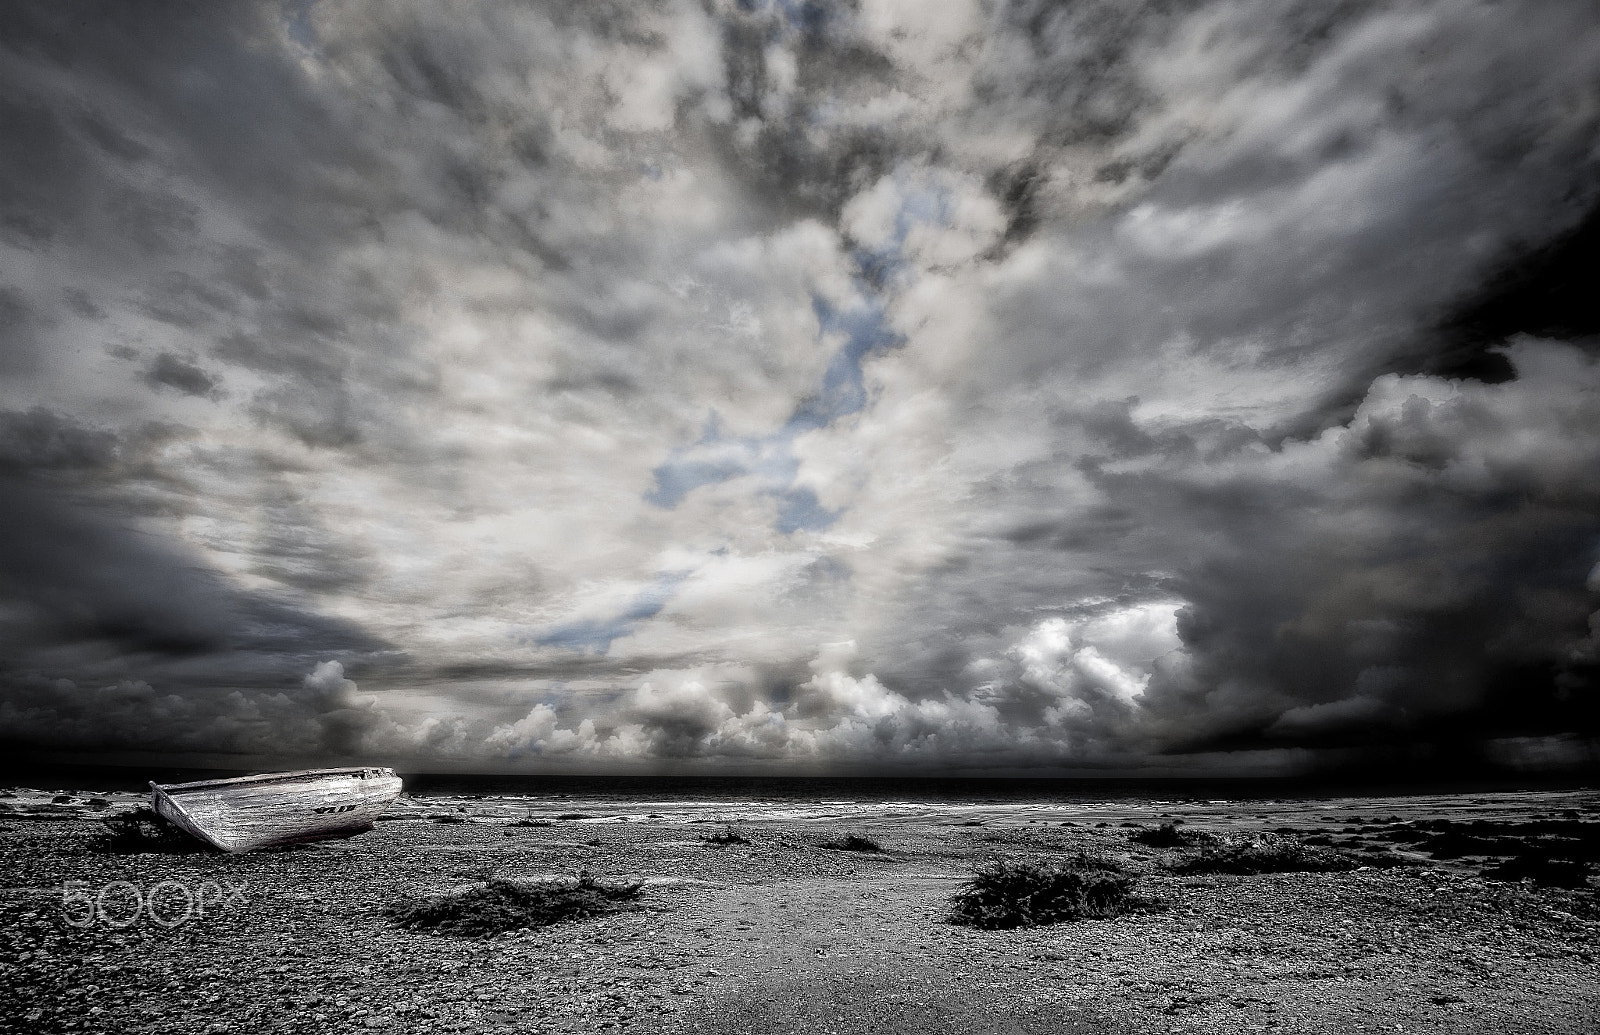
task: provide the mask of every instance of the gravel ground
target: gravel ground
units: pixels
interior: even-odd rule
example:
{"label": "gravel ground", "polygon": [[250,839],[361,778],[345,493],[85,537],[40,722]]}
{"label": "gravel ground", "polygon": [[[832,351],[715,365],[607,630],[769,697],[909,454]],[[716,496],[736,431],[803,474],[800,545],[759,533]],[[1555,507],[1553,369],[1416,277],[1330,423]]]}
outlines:
{"label": "gravel ground", "polygon": [[[1130,843],[1128,826],[1182,816],[1193,828],[1223,832],[1282,828],[1388,858],[1376,822],[1443,818],[1512,821],[1554,816],[1600,821],[1600,797],[1587,793],[1261,803],[1128,803],[1100,808],[820,809],[812,818],[762,818],[761,809],[716,809],[749,843],[708,846],[709,815],[688,811],[617,815],[614,807],[542,809],[504,799],[404,799],[374,831],[347,840],[251,854],[106,854],[90,796],[121,804],[130,796],[17,791],[1,798],[0,1031],[142,1033],[409,1031],[534,1032],[1121,1032],[1364,1031],[1592,1033],[1600,1030],[1600,902],[1594,883],[1572,890],[1482,879],[1483,858],[1436,859],[1408,850],[1392,865],[1343,873],[1175,877],[1161,870],[1162,853]],[[1141,874],[1139,891],[1160,903],[1154,911],[1028,930],[978,931],[943,922],[946,899],[974,864],[994,857],[1043,859],[1083,849],[1113,855]],[[397,929],[382,913],[391,902],[493,876],[569,875],[585,869],[603,877],[646,880],[639,910],[480,940],[440,937]],[[882,843],[883,853],[850,853],[818,847],[850,829]],[[81,887],[90,898],[109,885],[103,917],[82,927],[88,906],[63,890]],[[156,914],[131,919],[130,888],[157,891]],[[180,923],[187,897],[206,907]],[[530,815],[549,826],[507,826]]]}

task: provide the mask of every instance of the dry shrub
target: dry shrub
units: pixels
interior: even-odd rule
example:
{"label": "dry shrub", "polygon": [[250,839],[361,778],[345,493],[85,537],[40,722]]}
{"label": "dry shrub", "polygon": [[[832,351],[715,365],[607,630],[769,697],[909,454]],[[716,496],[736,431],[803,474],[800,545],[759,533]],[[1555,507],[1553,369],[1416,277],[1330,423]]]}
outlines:
{"label": "dry shrub", "polygon": [[883,850],[879,844],[874,841],[859,834],[851,832],[840,838],[821,843],[819,847],[832,850],[875,853]]}
{"label": "dry shrub", "polygon": [[1141,829],[1129,835],[1131,841],[1150,847],[1167,848],[1192,847],[1216,842],[1216,836],[1203,831],[1183,829],[1173,822],[1166,822],[1157,827]]}
{"label": "dry shrub", "polygon": [[1165,863],[1166,868],[1177,874],[1227,874],[1244,875],[1292,872],[1341,872],[1355,869],[1360,863],[1345,853],[1330,848],[1308,845],[1292,837],[1270,833],[1223,837],[1196,852]]}
{"label": "dry shrub", "polygon": [[171,854],[202,853],[212,851],[211,847],[176,826],[150,807],[141,807],[133,810],[103,817],[99,821],[107,832],[94,844],[98,850],[110,854],[144,854],[148,853]]}
{"label": "dry shrub", "polygon": [[1481,876],[1493,880],[1514,882],[1527,880],[1542,886],[1581,889],[1587,887],[1591,864],[1584,860],[1554,859],[1533,855],[1524,855],[1505,859],[1482,869]]}
{"label": "dry shrub", "polygon": [[642,894],[642,883],[604,884],[585,871],[575,878],[527,882],[496,877],[442,894],[400,903],[388,908],[385,913],[401,927],[435,934],[472,937],[543,926],[631,909]]}
{"label": "dry shrub", "polygon": [[950,899],[949,922],[987,929],[1029,927],[1080,919],[1113,917],[1129,911],[1138,904],[1131,892],[1136,879],[1108,861],[1082,856],[1058,866],[1000,860],[980,867]]}

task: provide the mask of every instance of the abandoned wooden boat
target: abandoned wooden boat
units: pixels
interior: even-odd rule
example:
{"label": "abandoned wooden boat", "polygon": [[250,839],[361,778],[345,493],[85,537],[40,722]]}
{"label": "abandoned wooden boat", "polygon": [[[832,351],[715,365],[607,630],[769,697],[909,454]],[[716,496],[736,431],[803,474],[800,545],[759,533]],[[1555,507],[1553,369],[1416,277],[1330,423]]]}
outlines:
{"label": "abandoned wooden boat", "polygon": [[160,815],[189,834],[223,851],[235,853],[261,848],[350,835],[367,830],[402,791],[402,782],[390,768],[357,767],[262,774],[237,778],[162,785],[150,782],[153,806]]}

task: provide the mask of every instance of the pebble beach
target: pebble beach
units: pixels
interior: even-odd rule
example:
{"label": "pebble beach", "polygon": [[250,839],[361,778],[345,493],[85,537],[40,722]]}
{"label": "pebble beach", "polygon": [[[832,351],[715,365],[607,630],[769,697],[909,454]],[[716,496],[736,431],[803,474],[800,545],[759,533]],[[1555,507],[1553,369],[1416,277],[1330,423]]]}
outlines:
{"label": "pebble beach", "polygon": [[[1342,1032],[1353,1031],[1589,1033],[1600,1029],[1600,880],[1567,887],[1487,877],[1493,857],[1421,849],[1396,835],[1421,822],[1600,825],[1600,793],[1581,791],[1267,801],[1136,800],[1111,802],[717,801],[440,795],[401,798],[374,830],[351,838],[247,854],[107,852],[97,815],[143,800],[140,795],[13,787],[0,798],[0,1030],[31,1033],[414,1032]],[[1114,859],[1135,875],[1149,909],[1108,919],[991,932],[948,923],[947,900],[978,864],[998,858],[1044,861],[1082,851]],[[644,883],[635,908],[594,919],[476,939],[402,930],[385,913],[390,904],[496,877],[531,879],[580,873]],[[1131,833],[1176,821],[1215,834],[1275,830],[1373,860],[1343,873],[1175,874],[1169,852],[1137,844]],[[859,853],[822,846],[852,832],[882,848]],[[710,835],[732,831],[736,843],[716,844]]]}

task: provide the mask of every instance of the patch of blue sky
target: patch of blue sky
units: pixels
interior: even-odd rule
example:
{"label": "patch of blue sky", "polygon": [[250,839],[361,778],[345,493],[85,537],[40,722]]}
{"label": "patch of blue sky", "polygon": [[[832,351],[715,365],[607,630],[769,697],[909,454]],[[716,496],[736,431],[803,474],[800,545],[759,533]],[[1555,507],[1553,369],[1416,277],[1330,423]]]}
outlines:
{"label": "patch of blue sky", "polygon": [[948,191],[936,186],[913,184],[910,174],[900,171],[895,174],[895,184],[900,196],[893,227],[886,241],[876,246],[858,244],[851,254],[859,270],[859,278],[880,291],[895,287],[909,273],[903,252],[906,239],[917,225],[946,225],[951,217],[951,204]]}
{"label": "patch of blue sky", "polygon": [[696,488],[751,476],[754,492],[774,498],[779,508],[774,526],[784,534],[828,528],[840,515],[823,507],[812,488],[794,485],[799,466],[792,447],[799,434],[828,426],[838,419],[864,410],[869,402],[863,364],[872,356],[899,347],[904,340],[887,325],[884,295],[901,276],[904,242],[915,225],[948,221],[949,199],[938,189],[912,186],[908,176],[897,176],[901,197],[890,239],[877,249],[857,247],[852,254],[857,266],[856,282],[864,302],[843,308],[816,294],[812,301],[822,338],[842,335],[843,343],[831,358],[817,390],[801,402],[781,427],[763,436],[728,436],[714,410],[697,442],[674,449],[654,471],[654,485],[645,495],[645,501],[668,510],[676,507]]}
{"label": "patch of blue sky", "polygon": [[844,342],[826,367],[819,390],[801,402],[781,427],[764,436],[729,436],[723,431],[719,417],[713,412],[697,442],[674,449],[654,473],[655,485],[644,495],[647,502],[668,509],[676,508],[694,488],[752,476],[756,492],[774,497],[778,503],[777,528],[785,534],[828,527],[839,515],[823,508],[813,490],[793,484],[799,465],[792,448],[795,438],[804,432],[823,428],[839,418],[863,410],[869,401],[862,364],[871,355],[897,347],[902,340],[886,326],[884,308],[877,299],[850,309],[841,309],[814,295],[813,306],[823,336],[844,335]]}
{"label": "patch of blue sky", "polygon": [[555,646],[585,653],[606,654],[614,640],[627,636],[640,624],[657,616],[676,593],[679,586],[691,573],[681,571],[662,574],[637,594],[620,613],[606,618],[575,621],[554,626],[534,639],[540,646]]}
{"label": "patch of blue sky", "polygon": [[786,489],[774,494],[778,502],[777,529],[784,534],[792,534],[798,531],[819,531],[832,525],[840,516],[839,512],[830,511],[823,507],[811,487],[801,486]]}
{"label": "patch of blue sky", "polygon": [[813,309],[818,319],[820,331],[824,336],[842,332],[845,342],[831,359],[824,373],[819,391],[800,403],[779,434],[788,434],[790,438],[802,431],[823,427],[839,417],[858,412],[866,406],[867,395],[862,364],[869,355],[889,350],[901,344],[902,339],[886,327],[884,308],[877,299],[849,310],[840,310],[821,297],[813,296]]}
{"label": "patch of blue sky", "polygon": [[738,0],[738,6],[744,11],[753,13],[776,10],[781,14],[786,30],[813,33],[819,32],[834,14],[829,5],[821,0]]}
{"label": "patch of blue sky", "polygon": [[286,32],[290,39],[301,46],[311,50],[317,49],[321,45],[311,17],[311,10],[318,0],[293,0],[284,7],[283,14]]}
{"label": "patch of blue sky", "polygon": [[664,463],[654,469],[655,485],[645,496],[646,501],[666,509],[675,508],[691,490],[704,485],[720,483],[739,477],[754,476],[761,491],[775,492],[791,484],[799,467],[792,451],[793,433],[785,428],[766,436],[727,436],[722,429],[720,420],[714,412],[708,420],[699,440],[689,446],[675,448]]}

